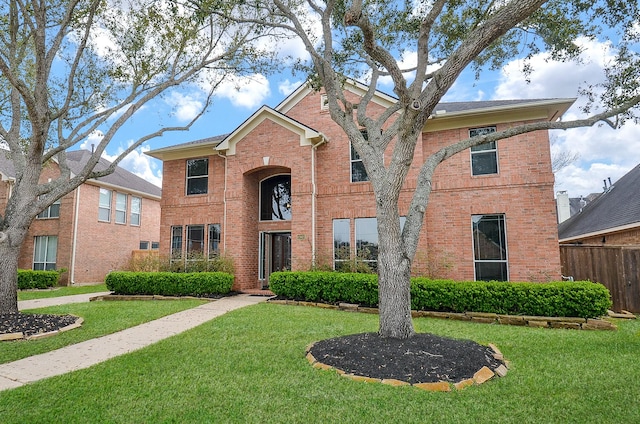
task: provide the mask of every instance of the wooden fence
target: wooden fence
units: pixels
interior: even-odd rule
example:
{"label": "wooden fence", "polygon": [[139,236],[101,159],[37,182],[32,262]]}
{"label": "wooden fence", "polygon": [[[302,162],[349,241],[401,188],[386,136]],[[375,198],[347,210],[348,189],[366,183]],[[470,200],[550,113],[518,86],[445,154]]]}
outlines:
{"label": "wooden fence", "polygon": [[570,276],[577,280],[588,280],[601,283],[609,289],[613,303],[613,310],[619,312],[624,310],[640,314],[640,247],[634,247],[567,246],[560,245],[562,272],[564,276]]}

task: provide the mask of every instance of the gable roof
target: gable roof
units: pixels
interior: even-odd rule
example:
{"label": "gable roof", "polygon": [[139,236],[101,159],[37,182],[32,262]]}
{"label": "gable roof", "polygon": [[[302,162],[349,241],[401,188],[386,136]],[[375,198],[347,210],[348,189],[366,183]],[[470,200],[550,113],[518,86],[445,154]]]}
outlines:
{"label": "gable roof", "polygon": [[[118,188],[150,197],[160,199],[162,190],[155,185],[119,166],[118,166],[112,174],[96,179],[89,180],[86,182],[95,182],[100,185],[107,186],[118,189]],[[84,150],[78,150],[76,151],[70,151],[66,153],[68,163],[70,171],[74,174],[79,174],[88,161],[91,156],[91,152]],[[0,152],[0,172],[3,180],[10,179],[15,179],[15,171],[11,159],[8,157],[9,151],[3,148]],[[105,169],[112,163],[101,157],[95,168],[97,170]]]}
{"label": "gable roof", "polygon": [[558,227],[560,241],[565,242],[604,234],[636,227],[640,227],[640,164],[639,164],[613,184],[610,188],[585,206],[582,211],[562,223]]}
{"label": "gable roof", "polygon": [[[439,103],[425,125],[424,131],[436,131],[453,128],[482,126],[499,122],[513,122],[536,119],[553,121],[562,116],[575,100],[574,98],[563,98],[559,99],[526,99],[456,102]],[[235,151],[235,144],[247,133],[265,119],[269,119],[301,135],[301,145],[311,145],[323,139],[322,133],[287,116],[286,113],[305,97],[316,90],[304,83],[274,108],[262,106],[231,133],[166,147],[146,152],[149,156],[162,160],[169,160],[208,156],[216,152],[225,151],[227,155],[233,155]],[[388,108],[397,102],[397,98],[377,90],[371,101]],[[349,79],[344,88],[362,97],[368,88],[365,84]]]}

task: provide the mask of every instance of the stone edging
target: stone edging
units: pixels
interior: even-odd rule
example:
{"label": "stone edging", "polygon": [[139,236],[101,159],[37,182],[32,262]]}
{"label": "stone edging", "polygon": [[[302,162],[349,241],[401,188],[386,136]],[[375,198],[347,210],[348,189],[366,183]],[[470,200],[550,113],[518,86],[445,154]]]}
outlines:
{"label": "stone edging", "polygon": [[446,381],[431,382],[425,383],[410,383],[405,381],[394,379],[381,379],[369,377],[348,373],[342,370],[323,363],[316,360],[310,352],[315,343],[312,343],[306,347],[306,357],[309,362],[314,368],[324,370],[332,370],[344,377],[357,381],[372,383],[379,383],[394,386],[413,386],[423,390],[432,391],[449,392],[453,390],[461,390],[469,386],[481,384],[491,379],[495,376],[503,377],[507,374],[508,368],[508,362],[504,360],[503,355],[495,345],[489,343],[489,347],[494,351],[494,358],[504,363],[494,370],[484,366],[474,374],[472,378],[466,379],[455,383]]}
{"label": "stone edging", "polygon": [[56,335],[60,333],[68,331],[80,327],[85,320],[81,317],[76,317],[75,323],[66,326],[57,330],[41,333],[34,334],[29,336],[25,336],[23,332],[12,333],[0,334],[0,341],[7,341],[23,339],[26,340],[36,340]]}
{"label": "stone edging", "polygon": [[[590,319],[571,317],[551,317],[531,316],[509,315],[490,313],[470,312],[461,313],[426,311],[412,311],[412,317],[427,317],[483,323],[526,326],[540,328],[554,328],[584,330],[617,330],[617,328],[612,322],[602,319]],[[336,305],[312,302],[289,300],[282,300],[270,299],[269,303],[303,306],[310,306],[345,311],[378,314],[378,308],[363,307],[356,304],[342,303]]]}

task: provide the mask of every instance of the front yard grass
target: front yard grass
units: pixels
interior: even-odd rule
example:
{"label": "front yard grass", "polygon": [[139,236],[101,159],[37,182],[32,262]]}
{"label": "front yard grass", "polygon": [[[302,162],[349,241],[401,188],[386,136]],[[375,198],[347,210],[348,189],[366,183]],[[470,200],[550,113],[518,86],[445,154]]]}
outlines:
{"label": "front yard grass", "polygon": [[51,289],[35,290],[18,290],[18,301],[36,299],[57,297],[81,294],[95,293],[100,292],[105,292],[109,291],[104,283],[103,284],[78,286],[68,286],[56,287]]}
{"label": "front yard grass", "polygon": [[0,342],[0,364],[13,361],[105,335],[187,309],[197,306],[206,302],[198,300],[168,300],[166,301],[130,301],[116,302],[110,301],[77,303],[41,308],[22,312],[30,312],[48,314],[72,314],[82,317],[84,321],[81,327],[39,340],[21,340]]}
{"label": "front yard grass", "polygon": [[304,307],[269,304],[261,304],[231,312],[187,332],[90,368],[0,393],[0,422],[128,423],[132,422],[301,423],[414,423],[437,422],[466,423],[603,423],[640,422],[640,366],[640,323],[636,321],[618,321],[619,331],[587,331],[543,329],[421,318],[414,321],[417,330],[450,337],[471,339],[484,344],[495,343],[510,362],[511,368],[507,376],[456,392],[428,392],[412,387],[398,387],[353,381],[339,376],[334,372],[313,369],[305,358],[305,346],[314,341],[343,335],[377,330],[377,316]]}

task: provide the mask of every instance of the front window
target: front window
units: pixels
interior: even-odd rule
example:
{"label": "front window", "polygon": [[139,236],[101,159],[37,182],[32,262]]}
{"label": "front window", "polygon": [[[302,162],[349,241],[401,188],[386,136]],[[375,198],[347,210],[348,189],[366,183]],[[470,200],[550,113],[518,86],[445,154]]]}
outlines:
{"label": "front window", "polygon": [[[350,142],[350,152],[351,174],[351,182],[359,182],[370,181],[368,176],[363,162],[358,153]],[[362,130],[361,133],[365,140],[368,140],[368,134],[366,130]]]}
{"label": "front window", "polygon": [[139,249],[142,250],[148,250],[149,248],[149,242],[147,241],[140,241],[139,245]]}
{"label": "front window", "polygon": [[333,222],[334,257],[334,270],[347,270],[349,266],[350,256],[350,219],[334,219]]}
{"label": "front window", "polygon": [[506,236],[505,217],[503,214],[495,214],[491,215],[472,215],[474,254],[475,276],[475,280],[492,281],[508,281],[508,270]]}
{"label": "front window", "polygon": [[[471,148],[471,155],[472,175],[477,175],[498,174],[497,141],[491,141]],[[472,137],[492,133],[496,131],[496,127],[487,127],[483,128],[471,129],[468,136]]]}
{"label": "front window", "polygon": [[355,223],[356,257],[363,262],[373,271],[377,270],[378,248],[377,218],[356,218]]}
{"label": "front window", "polygon": [[131,208],[130,225],[135,226],[139,226],[141,221],[141,208],[142,198],[133,196],[131,198]]}
{"label": "front window", "polygon": [[111,190],[100,188],[99,205],[99,218],[98,216],[99,221],[110,222],[111,204],[112,194]]}
{"label": "front window", "polygon": [[204,158],[202,159],[197,159],[187,160],[187,170],[186,193],[187,195],[206,194],[208,191],[208,159]]}
{"label": "front window", "polygon": [[201,256],[204,251],[204,225],[188,225],[187,228],[187,259],[197,259],[196,256]]}
{"label": "front window", "polygon": [[182,231],[182,226],[171,226],[171,255],[172,259],[178,259],[182,257],[182,242],[183,238]]}
{"label": "front window", "polygon": [[292,215],[291,210],[291,179],[290,175],[278,175],[262,181],[260,187],[260,194],[261,198],[260,205],[260,219],[264,221],[268,221],[291,220]]}
{"label": "front window", "polygon": [[33,270],[56,270],[57,245],[58,241],[58,236],[36,236],[34,242],[34,251]]}
{"label": "front window", "polygon": [[209,224],[208,230],[209,234],[208,243],[208,254],[209,260],[219,255],[219,248],[221,237],[221,233],[220,224]]}
{"label": "front window", "polygon": [[127,194],[121,193],[116,193],[116,201],[115,218],[115,222],[119,224],[126,224],[127,208]]}
{"label": "front window", "polygon": [[61,202],[60,199],[58,199],[39,214],[37,215],[37,219],[59,218],[60,214],[60,206]]}

